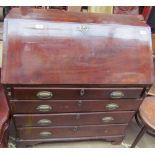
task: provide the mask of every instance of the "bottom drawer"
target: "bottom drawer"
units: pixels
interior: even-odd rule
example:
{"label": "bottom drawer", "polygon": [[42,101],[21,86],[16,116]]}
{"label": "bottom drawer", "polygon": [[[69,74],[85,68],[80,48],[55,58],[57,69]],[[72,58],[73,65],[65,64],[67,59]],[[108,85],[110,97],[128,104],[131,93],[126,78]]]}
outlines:
{"label": "bottom drawer", "polygon": [[112,124],[110,125],[99,125],[93,126],[95,125],[79,126],[71,126],[53,127],[32,127],[18,128],[17,131],[17,135],[19,139],[42,139],[63,138],[68,138],[87,137],[97,137],[112,136],[123,135],[124,133],[124,131],[127,126],[127,124]]}

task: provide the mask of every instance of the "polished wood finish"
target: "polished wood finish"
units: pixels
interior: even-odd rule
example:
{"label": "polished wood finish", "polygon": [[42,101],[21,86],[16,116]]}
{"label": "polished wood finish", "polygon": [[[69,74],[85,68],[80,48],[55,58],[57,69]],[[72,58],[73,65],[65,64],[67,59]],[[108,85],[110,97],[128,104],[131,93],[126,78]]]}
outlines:
{"label": "polished wood finish", "polygon": [[[120,124],[127,123],[130,121],[133,116],[135,112],[134,111],[131,111],[127,112],[103,112],[85,113],[70,113],[52,114],[24,114],[26,115],[22,114],[23,115],[18,114],[14,115],[15,122],[17,127],[32,126],[59,126],[64,125],[62,126],[69,125],[89,125],[112,124]],[[123,118],[122,116],[123,114]],[[44,121],[45,119],[45,123]]]}
{"label": "polished wood finish", "polygon": [[[123,135],[124,130],[127,126],[126,124],[122,125],[118,124],[120,125],[107,125],[89,126],[70,126],[52,127],[47,127],[41,128],[43,127],[23,128],[18,128],[18,137],[21,139],[39,139],[62,138],[66,138],[83,137],[98,137],[110,136]],[[44,132],[50,133],[52,134],[40,134]]]}
{"label": "polished wood finish", "polygon": [[145,98],[145,99],[141,105],[139,109],[139,112],[142,119],[145,123],[153,129],[155,130],[155,98],[153,97],[149,97]]}
{"label": "polished wood finish", "polygon": [[145,22],[140,22],[137,16],[129,15],[130,16],[122,15],[118,15],[114,14],[114,15],[107,14],[89,13],[84,13],[86,14],[80,13],[68,12],[64,11],[54,10],[48,10],[38,9],[28,8],[24,9],[20,8],[21,9],[15,8],[11,10],[11,12],[6,16],[9,18],[13,18],[11,19],[17,18],[21,20],[22,19],[26,19],[31,20],[35,19],[39,20],[43,19],[46,21],[51,21],[66,22],[85,23],[83,22],[90,23],[98,23],[107,24],[107,20],[108,21],[112,23],[118,23],[121,25],[125,25],[142,26],[149,26],[144,23]]}
{"label": "polished wood finish", "polygon": [[6,18],[4,24],[4,44],[2,74],[2,80],[9,103],[16,130],[16,137],[17,147],[31,145],[46,142],[94,139],[102,139],[110,141],[114,144],[120,143],[124,137],[126,128],[132,118],[152,85],[153,77],[153,64],[151,44],[151,33],[150,28],[136,17],[132,16],[114,15],[97,14],[85,13],[86,14],[69,12],[28,9],[24,10],[18,9],[13,9]]}
{"label": "polished wood finish", "polygon": [[90,140],[88,141],[93,140],[103,140],[109,142],[110,142],[114,145],[117,145],[121,143],[124,137],[124,135],[118,135],[116,136],[104,136],[100,137],[102,136],[98,137],[82,137],[66,138],[57,138],[41,139],[27,139],[29,140],[23,139],[25,140],[21,139],[17,139],[16,142],[16,146],[19,147],[23,148],[24,147],[30,147],[34,146],[35,148],[35,145],[45,143],[61,142],[59,141],[64,142],[69,141],[71,142],[76,140],[77,141]]}
{"label": "polished wood finish", "polygon": [[139,120],[137,120],[139,117],[140,119],[142,124],[140,125],[142,126],[140,131],[133,142],[131,146],[131,148],[137,147],[136,146],[137,144],[141,139],[146,132],[149,133],[150,133],[151,130],[151,135],[154,136],[155,136],[155,97],[153,96],[148,96],[150,97],[146,97],[142,103],[139,109],[139,111],[136,116],[137,118],[136,120],[138,124],[139,122]]}
{"label": "polished wood finish", "polygon": [[[98,99],[98,100],[102,99],[125,98],[137,98],[141,97],[142,92],[143,88],[38,88],[34,87],[28,88],[14,87],[13,90],[13,99],[22,100],[20,99],[27,100],[34,100],[41,99],[36,95],[40,92],[44,92],[44,91],[52,93],[52,98],[51,96],[50,100],[70,100],[74,99],[81,100],[94,100]],[[112,94],[114,92],[121,92],[123,95],[119,97],[120,96],[113,97]]]}
{"label": "polished wood finish", "polygon": [[98,14],[84,13],[75,13],[59,11],[48,11],[36,9],[31,9],[24,12],[19,9],[13,9],[4,21],[4,38],[7,38],[4,44],[2,76],[2,83],[9,84],[152,84],[153,66],[151,43],[151,32],[149,27],[144,22],[140,21],[136,17],[132,16],[126,17],[126,16]]}
{"label": "polished wood finish", "polygon": [[[46,113],[44,114],[51,113],[61,113],[66,112],[64,113],[77,112],[93,112],[112,111],[134,111],[138,109],[142,100],[142,99],[118,99],[114,100],[72,100],[55,100],[51,101],[47,100],[46,101],[34,100],[11,100],[10,103],[11,108],[13,113],[18,114],[29,114]],[[50,107],[52,108],[48,111],[39,111],[37,108],[42,105],[46,105]],[[107,108],[112,104],[117,105],[113,108]]]}

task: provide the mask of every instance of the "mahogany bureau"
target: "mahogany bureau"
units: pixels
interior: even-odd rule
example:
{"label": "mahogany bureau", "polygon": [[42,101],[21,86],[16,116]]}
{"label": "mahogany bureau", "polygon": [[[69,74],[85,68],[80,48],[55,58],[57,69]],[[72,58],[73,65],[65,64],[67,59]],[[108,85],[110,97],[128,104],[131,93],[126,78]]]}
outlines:
{"label": "mahogany bureau", "polygon": [[130,121],[139,107],[151,85],[153,80],[153,66],[151,40],[151,32],[149,27],[134,16],[95,14],[66,12],[64,11],[32,9],[25,10],[13,9],[5,19],[4,26],[4,43],[2,73],[2,82],[5,88],[5,92],[11,109],[11,113],[16,129],[16,139],[17,147],[23,147],[40,143],[48,142],[63,141],[101,139],[116,143],[120,143],[123,139],[125,135],[125,131]]}

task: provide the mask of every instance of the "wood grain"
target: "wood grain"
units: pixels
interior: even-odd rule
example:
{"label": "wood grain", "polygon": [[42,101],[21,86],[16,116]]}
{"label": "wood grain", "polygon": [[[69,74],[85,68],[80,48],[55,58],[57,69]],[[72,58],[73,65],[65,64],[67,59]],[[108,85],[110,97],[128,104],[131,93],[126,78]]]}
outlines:
{"label": "wood grain", "polygon": [[7,18],[5,19],[4,28],[4,37],[7,38],[4,43],[2,75],[2,83],[13,84],[151,84],[153,79],[153,64],[151,42],[151,32],[149,27],[145,24],[132,16],[129,17],[116,15],[106,15],[74,13],[68,12],[52,11],[33,9],[23,13],[19,8],[11,11]]}
{"label": "wood grain", "polygon": [[[52,114],[24,114],[18,114],[14,115],[14,119],[17,127],[28,127],[54,126],[59,126],[78,125],[92,125],[117,124],[121,124],[128,123],[134,115],[135,111],[123,112],[117,111],[119,112],[101,112],[83,113],[70,113]],[[44,119],[52,121],[49,123],[51,124],[40,124],[39,121]],[[105,122],[101,119],[111,117],[113,120],[109,122]]]}
{"label": "wood grain", "polygon": [[[15,121],[17,135],[16,140],[18,145],[36,144],[42,142],[62,141],[92,139],[105,139],[109,141],[121,142],[125,134],[125,130],[153,82],[153,74],[154,74],[152,53],[150,28],[136,17],[132,16],[83,13],[33,9],[13,9],[5,19],[4,26],[4,31],[2,75],[2,79],[11,108],[12,116]],[[38,123],[41,119],[50,119],[54,126],[42,127],[36,127]],[[104,117],[111,117],[115,117],[111,124],[106,124],[100,120]],[[118,108],[110,111],[105,107],[111,103],[116,104]],[[51,109],[47,113],[39,111],[41,104],[43,109]],[[41,93],[45,98],[39,98]],[[120,98],[113,98],[116,94]]]}
{"label": "wood grain", "polygon": [[155,97],[146,97],[142,103],[139,110],[141,118],[142,118],[145,123],[153,129],[155,130]]}
{"label": "wood grain", "polygon": [[[23,100],[40,100],[37,95],[39,92],[46,91],[52,93],[53,96],[49,99],[47,100],[94,100],[99,99],[97,100],[106,99],[115,99],[110,95],[114,92],[120,92],[124,95],[119,98],[140,98],[142,94],[143,88],[138,88],[134,87],[128,88],[70,88],[66,87],[54,88],[49,87],[45,88],[39,87],[15,87],[14,86],[12,94],[13,93],[12,99]],[[83,91],[83,95],[81,95],[81,91]]]}
{"label": "wood grain", "polygon": [[[89,126],[70,126],[52,127],[40,127],[28,128],[30,127],[24,128],[18,128],[18,137],[21,139],[41,139],[62,138],[68,138],[85,137],[94,137],[111,136],[122,135],[124,131],[124,130],[127,126],[126,124],[122,125],[121,124],[117,125],[113,125],[113,124],[111,125],[107,125]],[[40,132],[44,132],[44,131],[53,133],[50,136],[46,137],[40,136]]]}
{"label": "wood grain", "polygon": [[[46,113],[44,114],[51,113],[60,113],[83,112],[92,112],[115,111],[136,111],[139,107],[142,101],[142,99],[117,99],[115,100],[85,100],[87,101],[79,100],[54,100],[50,101],[28,100],[11,100],[10,103],[12,113],[17,114],[29,114]],[[43,112],[38,111],[37,108],[41,105],[47,105],[51,107],[53,108],[49,111]],[[119,105],[117,106],[119,107],[113,110],[109,110],[105,107],[110,104],[112,103],[115,104]]]}

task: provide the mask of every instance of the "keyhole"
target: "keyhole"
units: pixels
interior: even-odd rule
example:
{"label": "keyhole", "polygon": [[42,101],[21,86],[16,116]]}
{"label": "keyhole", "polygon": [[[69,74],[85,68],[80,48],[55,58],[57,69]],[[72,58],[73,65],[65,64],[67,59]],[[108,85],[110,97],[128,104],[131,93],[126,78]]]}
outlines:
{"label": "keyhole", "polygon": [[85,92],[84,88],[83,90],[82,88],[80,91],[80,96],[84,96]]}

